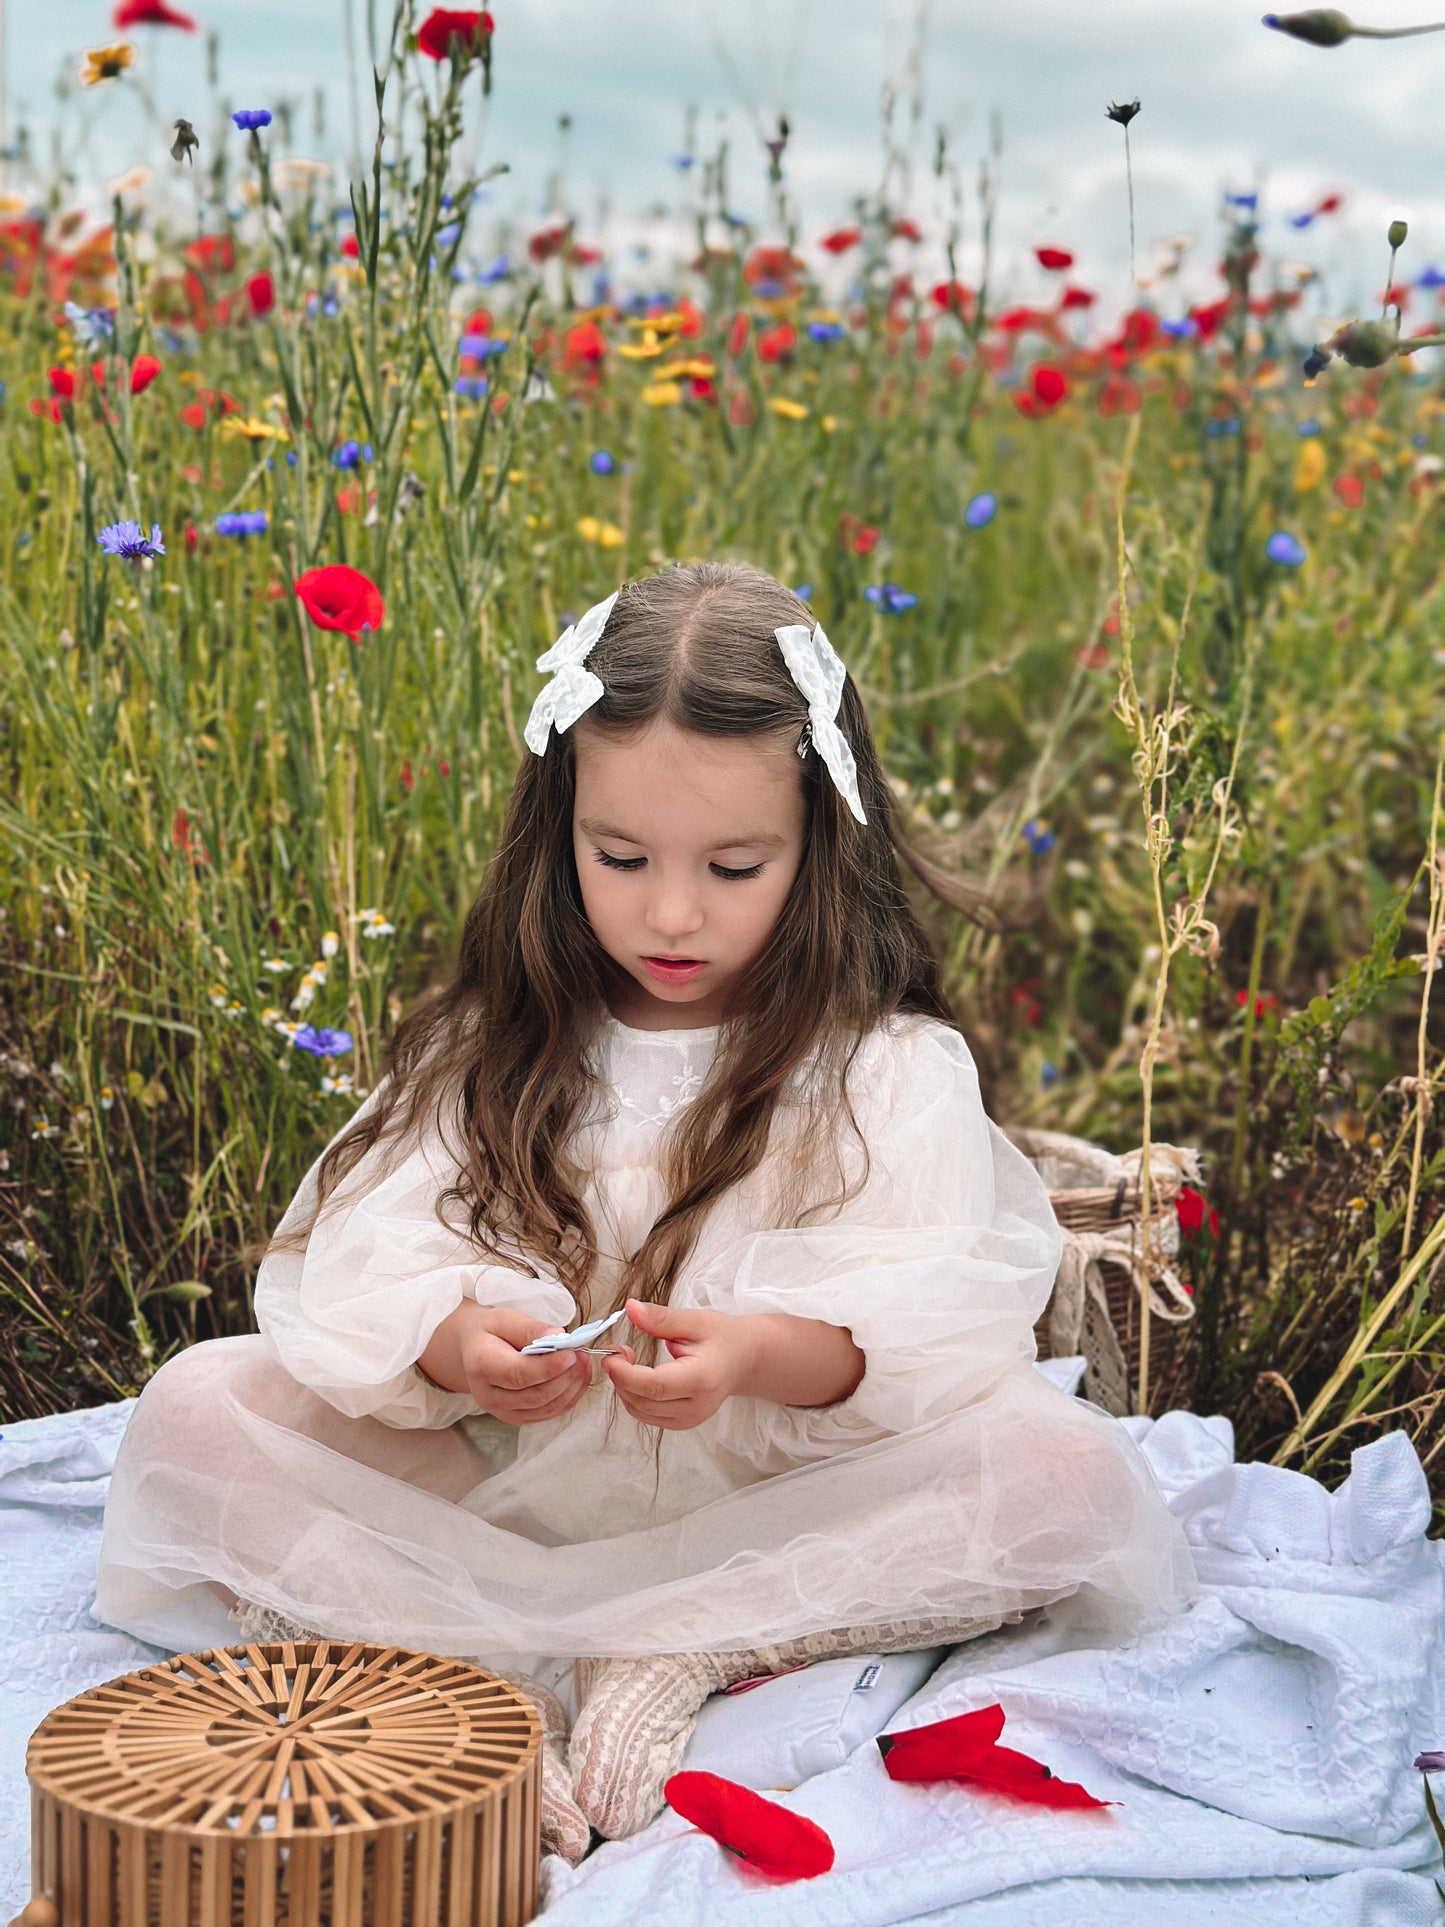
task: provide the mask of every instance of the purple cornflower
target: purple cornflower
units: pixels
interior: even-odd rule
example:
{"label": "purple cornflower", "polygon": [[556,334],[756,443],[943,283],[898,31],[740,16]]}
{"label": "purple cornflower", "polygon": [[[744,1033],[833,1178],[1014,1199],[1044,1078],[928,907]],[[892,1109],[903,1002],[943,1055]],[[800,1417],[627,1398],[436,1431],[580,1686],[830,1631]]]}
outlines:
{"label": "purple cornflower", "polygon": [[486,376],[459,376],[454,383],[454,391],[466,399],[479,400],[487,396],[489,384]]}
{"label": "purple cornflower", "polygon": [[603,448],[594,452],[589,459],[589,466],[594,473],[600,476],[612,475],[616,468],[616,461],[610,452]]}
{"label": "purple cornflower", "polygon": [[343,442],[332,456],[334,464],[343,469],[352,469],[362,461],[369,463],[373,460],[373,449],[371,443],[361,444],[352,439]]}
{"label": "purple cornflower", "polygon": [[273,117],[269,110],[258,109],[254,110],[238,110],[232,113],[231,117],[235,125],[243,131],[253,132],[271,124]]}
{"label": "purple cornflower", "polygon": [[880,585],[869,585],[864,591],[866,599],[890,613],[899,613],[915,607],[919,600],[917,594],[903,590],[891,581]]}
{"label": "purple cornflower", "polygon": [[165,554],[160,525],[153,523],[148,540],[141,525],[132,520],[124,520],[102,530],[96,538],[107,554],[118,556],[127,561],[136,562],[146,558]]}
{"label": "purple cornflower", "polygon": [[1288,567],[1297,567],[1303,564],[1307,558],[1307,549],[1292,533],[1279,531],[1270,536],[1265,546],[1267,557],[1277,564]]}
{"label": "purple cornflower", "polygon": [[1036,855],[1045,853],[1054,847],[1056,840],[1054,833],[1036,819],[1031,819],[1024,825],[1022,833],[1032,852]]}
{"label": "purple cornflower", "polygon": [[308,1024],[299,1027],[292,1037],[293,1046],[317,1056],[330,1057],[349,1052],[353,1047],[353,1035],[345,1030],[322,1028],[318,1029]]}
{"label": "purple cornflower", "polygon": [[982,528],[992,521],[997,513],[998,503],[996,494],[991,491],[984,491],[973,496],[966,505],[964,511],[964,520],[970,528]]}
{"label": "purple cornflower", "polygon": [[822,343],[831,343],[845,338],[847,331],[842,324],[830,321],[816,320],[808,323],[807,332],[812,340]]}
{"label": "purple cornflower", "polygon": [[214,525],[216,534],[224,537],[245,536],[264,533],[269,525],[266,511],[259,511],[225,514],[217,517]]}
{"label": "purple cornflower", "polygon": [[493,339],[481,333],[470,333],[462,336],[459,342],[459,354],[472,359],[481,360],[504,353],[508,344],[504,341]]}

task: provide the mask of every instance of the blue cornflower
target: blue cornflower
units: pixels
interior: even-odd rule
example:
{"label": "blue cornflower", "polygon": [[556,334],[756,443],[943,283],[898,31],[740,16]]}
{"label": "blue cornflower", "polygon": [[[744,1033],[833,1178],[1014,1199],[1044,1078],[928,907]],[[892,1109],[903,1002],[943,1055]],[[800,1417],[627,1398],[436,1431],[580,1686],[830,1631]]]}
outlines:
{"label": "blue cornflower", "polygon": [[1232,194],[1226,193],[1224,197],[1225,203],[1248,211],[1254,211],[1257,206],[1257,193],[1251,192],[1242,194]]}
{"label": "blue cornflower", "polygon": [[1230,437],[1238,435],[1241,429],[1241,421],[1237,416],[1208,421],[1205,426],[1205,434],[1212,438]]}
{"label": "blue cornflower", "polygon": [[269,110],[257,109],[253,110],[238,110],[232,113],[231,117],[235,125],[243,131],[253,132],[272,123],[273,116]]}
{"label": "blue cornflower", "polygon": [[1322,425],[1318,419],[1312,416],[1304,419],[1297,424],[1296,429],[1297,436],[1308,439],[1318,437],[1322,434]]}
{"label": "blue cornflower", "polygon": [[508,345],[506,341],[494,339],[479,333],[462,335],[459,344],[459,353],[470,358],[482,360],[504,353]]}
{"label": "blue cornflower", "polygon": [[1035,819],[1030,819],[1024,824],[1022,833],[1032,852],[1036,855],[1045,853],[1054,847],[1056,842],[1055,834],[1043,823]]}
{"label": "blue cornflower", "polygon": [[1445,285],[1445,275],[1432,264],[1426,266],[1416,278],[1414,285],[1419,288],[1434,289]]}
{"label": "blue cornflower", "polygon": [[454,383],[454,392],[467,399],[480,400],[488,394],[488,378],[484,376],[459,376]]}
{"label": "blue cornflower", "polygon": [[454,203],[453,197],[448,193],[443,193],[440,200],[440,204],[443,209],[449,210],[453,207]]}
{"label": "blue cornflower", "polygon": [[361,461],[371,462],[373,458],[373,449],[370,443],[363,445],[352,439],[347,439],[335,452],[332,457],[334,464],[343,469],[355,468]]}
{"label": "blue cornflower", "polygon": [[110,339],[114,333],[114,311],[104,307],[88,309],[68,300],[64,304],[65,316],[75,330],[80,345],[88,349]]}
{"label": "blue cornflower", "polygon": [[214,526],[216,534],[223,537],[240,537],[264,533],[269,525],[266,511],[258,511],[224,514],[216,518]]}
{"label": "blue cornflower", "polygon": [[1307,549],[1293,534],[1279,530],[1269,538],[1265,546],[1267,557],[1276,563],[1288,567],[1299,567],[1307,558]]}
{"label": "blue cornflower", "polygon": [[781,299],[788,291],[783,283],[772,279],[764,279],[754,284],[753,293],[756,298],[762,300]]}
{"label": "blue cornflower", "polygon": [[1298,229],[1304,229],[1311,225],[1316,217],[1312,210],[1299,215],[1289,217],[1290,225]]}
{"label": "blue cornflower", "polygon": [[505,279],[511,272],[509,258],[506,253],[500,253],[488,268],[478,271],[477,279],[480,284],[493,283]]}
{"label": "blue cornflower", "polygon": [[133,520],[123,520],[102,530],[96,538],[107,554],[118,556],[128,561],[137,562],[144,558],[165,554],[160,525],[152,524],[148,540],[141,525]]}
{"label": "blue cornflower", "polygon": [[1059,1080],[1062,1074],[1052,1062],[1046,1060],[1041,1067],[1041,1086],[1046,1090]]}
{"label": "blue cornflower", "polygon": [[919,598],[915,593],[904,591],[892,582],[886,582],[882,585],[869,585],[864,592],[866,599],[890,613],[903,612],[917,605]]}
{"label": "blue cornflower", "polygon": [[671,158],[671,165],[680,171],[686,171],[694,165],[695,157],[689,153],[676,153]]}
{"label": "blue cornflower", "polygon": [[1165,320],[1160,323],[1162,332],[1176,339],[1192,337],[1198,333],[1198,324],[1192,317],[1186,316],[1178,320]]}
{"label": "blue cornflower", "polygon": [[964,519],[967,526],[975,529],[984,527],[994,519],[998,508],[998,500],[996,494],[991,491],[984,491],[973,496],[966,505],[964,511]]}
{"label": "blue cornflower", "polygon": [[842,324],[830,321],[816,320],[808,324],[807,331],[812,339],[821,343],[831,343],[845,338],[847,331]]}
{"label": "blue cornflower", "polygon": [[339,304],[334,297],[328,296],[323,298],[321,305],[321,311],[324,316],[335,317],[339,312]]}
{"label": "blue cornflower", "polygon": [[813,590],[813,585],[809,582],[804,582],[794,586],[793,593],[801,600],[805,602],[810,600]]}
{"label": "blue cornflower", "polygon": [[352,1034],[342,1029],[318,1028],[308,1024],[300,1026],[292,1035],[291,1040],[294,1047],[318,1056],[336,1056],[352,1050],[354,1041]]}
{"label": "blue cornflower", "polygon": [[593,453],[589,459],[589,466],[594,473],[600,476],[611,475],[617,467],[615,459],[610,452],[604,449],[599,449]]}
{"label": "blue cornflower", "polygon": [[436,241],[439,246],[450,247],[458,237],[461,231],[460,223],[452,222],[437,230]]}

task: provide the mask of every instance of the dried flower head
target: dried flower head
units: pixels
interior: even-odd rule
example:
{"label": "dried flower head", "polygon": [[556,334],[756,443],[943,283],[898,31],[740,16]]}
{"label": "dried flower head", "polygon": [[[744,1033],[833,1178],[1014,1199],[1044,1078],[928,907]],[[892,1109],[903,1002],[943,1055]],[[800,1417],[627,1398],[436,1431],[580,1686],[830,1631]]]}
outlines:
{"label": "dried flower head", "polygon": [[1311,9],[1303,12],[1281,15],[1270,13],[1263,17],[1263,25],[1316,46],[1331,47],[1341,44],[1358,30],[1343,12],[1333,9]]}
{"label": "dried flower head", "polygon": [[1137,99],[1130,103],[1120,104],[1110,104],[1106,111],[1107,118],[1127,128],[1130,121],[1140,112],[1141,102]]}

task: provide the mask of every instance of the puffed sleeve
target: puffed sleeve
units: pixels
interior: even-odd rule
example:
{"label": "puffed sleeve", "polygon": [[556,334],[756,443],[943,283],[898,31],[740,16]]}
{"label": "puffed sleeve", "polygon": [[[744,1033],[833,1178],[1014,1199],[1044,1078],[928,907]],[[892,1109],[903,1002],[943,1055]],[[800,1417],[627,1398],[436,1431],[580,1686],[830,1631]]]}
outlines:
{"label": "puffed sleeve", "polygon": [[[1046,1305],[1061,1254],[1063,1236],[1040,1176],[984,1112],[973,1056],[960,1033],[930,1018],[903,1017],[866,1038],[850,1070],[849,1093],[871,1156],[868,1182],[835,1214],[795,1228],[754,1232],[716,1249],[689,1282],[689,1299],[739,1313],[781,1312],[847,1327],[867,1360],[864,1376],[851,1397],[823,1408],[788,1407],[761,1400],[729,1399],[720,1412],[717,1443],[767,1472],[906,1430],[966,1407],[1036,1355],[1032,1326]],[[844,1166],[856,1184],[863,1161],[845,1121]]]}
{"label": "puffed sleeve", "polygon": [[[480,1410],[470,1395],[433,1386],[415,1364],[439,1325],[468,1296],[487,1306],[511,1306],[564,1328],[575,1317],[576,1303],[561,1282],[485,1260],[463,1233],[439,1221],[435,1207],[439,1193],[456,1180],[457,1163],[434,1130],[407,1151],[389,1139],[371,1147],[327,1201],[303,1252],[272,1252],[259,1265],[254,1294],[258,1328],[273,1340],[286,1371],[348,1417],[370,1416],[396,1427],[441,1429]],[[277,1229],[284,1233],[314,1210],[322,1152],[306,1175]],[[343,1129],[374,1110],[387,1083],[385,1076]]]}

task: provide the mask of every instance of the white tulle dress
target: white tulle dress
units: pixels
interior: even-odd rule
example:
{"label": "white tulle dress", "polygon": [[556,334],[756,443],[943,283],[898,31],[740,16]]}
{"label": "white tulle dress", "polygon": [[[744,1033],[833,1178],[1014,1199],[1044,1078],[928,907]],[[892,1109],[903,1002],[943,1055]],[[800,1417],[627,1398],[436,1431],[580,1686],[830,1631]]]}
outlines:
{"label": "white tulle dress", "polygon": [[[120,1445],[107,1503],[94,1612],[100,1620],[172,1650],[236,1641],[236,1627],[207,1579],[317,1630],[516,1666],[549,1657],[738,1650],[873,1622],[1017,1613],[1052,1601],[1096,1630],[1121,1634],[1187,1601],[1195,1584],[1188,1551],[1141,1455],[1115,1420],[1053,1388],[1034,1368],[1033,1324],[1047,1301],[1062,1242],[1041,1178],[985,1114],[966,1042],[937,1020],[903,1016],[871,1033],[854,1061],[849,1089],[873,1162],[866,1188],[828,1220],[774,1229],[779,1150],[715,1206],[673,1292],[673,1302],[739,1313],[784,1312],[848,1327],[867,1362],[853,1395],[822,1410],[735,1397],[697,1429],[658,1435],[629,1419],[603,1376],[564,1418],[518,1428],[481,1415],[470,1397],[435,1388],[415,1366],[436,1327],[468,1295],[567,1325],[577,1310],[564,1286],[486,1261],[434,1209],[456,1166],[445,1140],[374,1146],[330,1200],[303,1253],[267,1257],[255,1283],[259,1333],[203,1342],[170,1359],[144,1388]],[[606,1085],[577,1139],[605,1264],[594,1303],[604,1306],[621,1254],[635,1250],[666,1201],[656,1164],[668,1123],[702,1088],[717,1030],[638,1031],[606,1017],[593,1045]],[[287,1229],[315,1199],[314,1165],[281,1223]],[[779,1107],[772,1144],[786,1144],[790,1107]],[[844,1170],[861,1168],[856,1143],[843,1143]]]}

